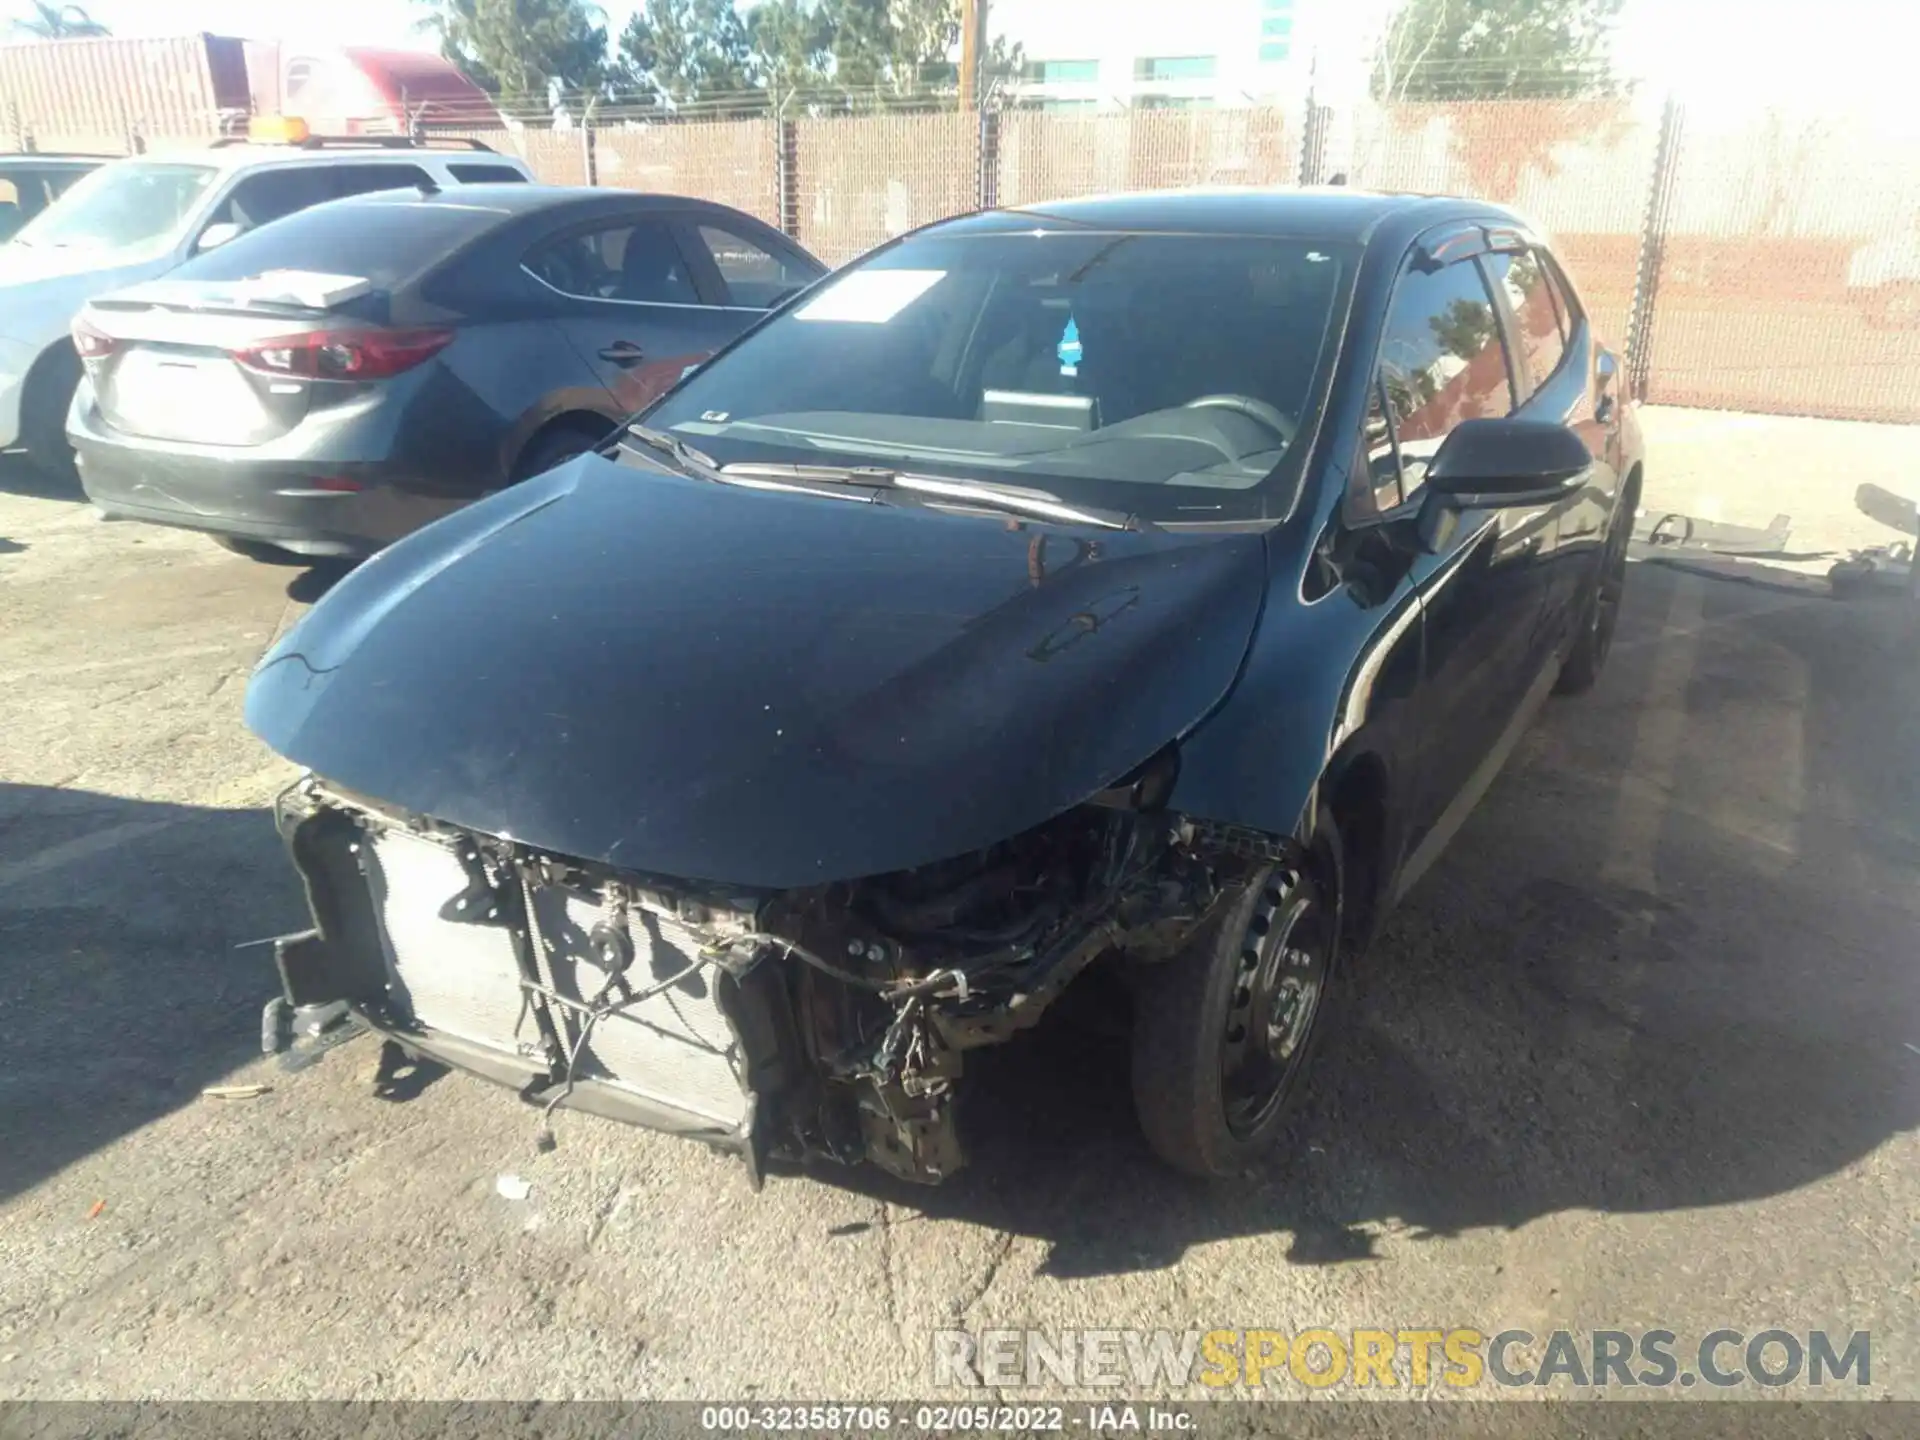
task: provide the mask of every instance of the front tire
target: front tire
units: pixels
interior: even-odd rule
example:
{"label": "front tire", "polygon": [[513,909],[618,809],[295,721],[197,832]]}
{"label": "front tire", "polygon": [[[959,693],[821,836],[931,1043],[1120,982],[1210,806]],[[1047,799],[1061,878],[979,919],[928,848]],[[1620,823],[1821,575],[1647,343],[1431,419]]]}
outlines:
{"label": "front tire", "polygon": [[66,436],[66,421],[81,375],[80,360],[71,346],[63,343],[41,357],[29,375],[21,398],[20,437],[30,462],[45,476],[77,487],[78,475],[73,449]]}
{"label": "front tire", "polygon": [[1206,1179],[1237,1174],[1265,1155],[1277,1138],[1300,1095],[1326,1023],[1340,960],[1339,839],[1329,818],[1322,817],[1320,838],[1306,865],[1268,865],[1257,871],[1221,921],[1179,956],[1147,973],[1139,989],[1133,1038],[1132,1079],[1137,1116],[1150,1146],[1167,1164]]}

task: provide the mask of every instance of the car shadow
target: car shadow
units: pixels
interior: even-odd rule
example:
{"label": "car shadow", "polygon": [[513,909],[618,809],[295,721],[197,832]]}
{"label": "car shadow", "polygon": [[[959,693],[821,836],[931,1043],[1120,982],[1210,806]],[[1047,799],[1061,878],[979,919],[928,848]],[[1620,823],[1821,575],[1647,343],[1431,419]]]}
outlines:
{"label": "car shadow", "polygon": [[290,579],[286,587],[286,594],[293,602],[310,605],[317,602],[352,571],[359,562],[344,560],[318,560],[299,559],[294,562],[308,567]]}
{"label": "car shadow", "polygon": [[1650,1212],[1727,1204],[1781,1194],[1832,1175],[1920,1122],[1920,1030],[1911,942],[1920,913],[1920,668],[1912,665],[1917,625],[1900,607],[1854,605],[1636,566],[1619,640],[1599,688],[1580,700],[1554,701],[1446,855],[1406,900],[1349,984],[1344,1016],[1274,1157],[1244,1176],[1208,1184],[1167,1171],[1148,1152],[1131,1115],[1127,1044],[1056,1023],[968,1060],[974,1084],[961,1117],[972,1163],[948,1185],[925,1190],[866,1171],[815,1170],[814,1177],[935,1216],[957,1218],[1046,1242],[1042,1274],[1081,1277],[1170,1266],[1195,1245],[1253,1233],[1288,1232],[1291,1260],[1307,1266],[1371,1261],[1386,1231],[1427,1241],[1571,1210]]}
{"label": "car shadow", "polygon": [[76,477],[50,475],[28,462],[24,452],[0,452],[0,492],[31,498],[78,502],[86,499]]}
{"label": "car shadow", "polygon": [[269,951],[237,944],[302,927],[306,909],[266,812],[135,801],[82,790],[0,783],[0,1013],[10,1018],[0,1065],[0,1200],[16,1195],[83,1157],[198,1097],[201,1091],[259,1054],[261,1008],[277,989]]}

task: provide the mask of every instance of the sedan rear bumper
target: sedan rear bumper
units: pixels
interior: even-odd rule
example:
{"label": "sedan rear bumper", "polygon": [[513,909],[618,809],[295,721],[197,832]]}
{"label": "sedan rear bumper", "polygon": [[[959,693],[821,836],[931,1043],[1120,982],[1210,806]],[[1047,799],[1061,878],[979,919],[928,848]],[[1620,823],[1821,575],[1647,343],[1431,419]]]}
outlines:
{"label": "sedan rear bumper", "polygon": [[466,503],[465,499],[410,490],[390,466],[363,463],[330,467],[321,462],[259,462],[137,449],[92,437],[76,429],[71,432],[86,496],[106,517],[136,520],[270,544],[301,555],[362,558]]}

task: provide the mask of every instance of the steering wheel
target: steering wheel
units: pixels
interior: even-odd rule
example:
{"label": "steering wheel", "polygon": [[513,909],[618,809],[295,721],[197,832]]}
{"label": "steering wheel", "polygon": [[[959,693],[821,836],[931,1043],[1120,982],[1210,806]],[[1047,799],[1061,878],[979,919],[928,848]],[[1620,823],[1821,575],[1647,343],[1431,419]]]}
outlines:
{"label": "steering wheel", "polygon": [[1270,403],[1245,395],[1222,393],[1200,397],[1186,403],[1182,408],[1193,409],[1222,409],[1239,413],[1259,423],[1279,436],[1284,445],[1292,445],[1297,429],[1296,423]]}

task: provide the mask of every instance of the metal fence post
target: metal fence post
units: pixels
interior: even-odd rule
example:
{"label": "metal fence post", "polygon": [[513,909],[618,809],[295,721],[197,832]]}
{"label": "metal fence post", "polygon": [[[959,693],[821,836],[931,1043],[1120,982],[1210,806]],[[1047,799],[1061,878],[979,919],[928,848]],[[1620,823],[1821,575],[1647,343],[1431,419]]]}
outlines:
{"label": "metal fence post", "polygon": [[997,107],[983,105],[978,112],[978,131],[979,141],[977,187],[977,205],[982,210],[991,210],[997,206],[999,168],[1001,113]]}
{"label": "metal fence post", "polygon": [[1332,108],[1317,101],[1314,91],[1308,92],[1302,139],[1298,180],[1301,186],[1316,186],[1324,183],[1328,130],[1331,122]]}
{"label": "metal fence post", "polygon": [[776,120],[776,178],[778,201],[779,227],[787,236],[798,239],[800,227],[797,151],[797,123],[783,117]]}
{"label": "metal fence post", "polygon": [[1627,390],[1632,398],[1645,402],[1650,388],[1657,293],[1664,257],[1665,239],[1671,222],[1685,111],[1675,95],[1669,94],[1663,109],[1648,192],[1626,342]]}

